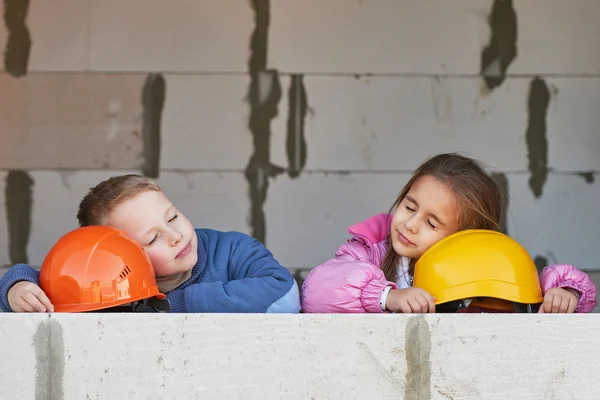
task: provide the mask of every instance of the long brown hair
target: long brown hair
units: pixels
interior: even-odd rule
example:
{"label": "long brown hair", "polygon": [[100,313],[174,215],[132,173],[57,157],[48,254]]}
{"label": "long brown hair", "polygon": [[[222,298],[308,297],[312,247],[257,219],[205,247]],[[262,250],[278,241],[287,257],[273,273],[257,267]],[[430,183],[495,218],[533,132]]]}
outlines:
{"label": "long brown hair", "polygon": [[[454,153],[443,153],[435,156],[427,160],[415,170],[411,178],[402,190],[390,209],[389,214],[393,213],[407,194],[414,183],[423,176],[432,176],[441,183],[445,185],[456,195],[459,208],[458,222],[459,230],[472,229],[482,229],[499,230],[502,204],[502,194],[494,180],[486,173],[481,163],[474,159]],[[388,233],[386,253],[381,267],[387,279],[394,282],[398,279],[396,267],[400,257],[394,250],[390,240],[390,233]]]}

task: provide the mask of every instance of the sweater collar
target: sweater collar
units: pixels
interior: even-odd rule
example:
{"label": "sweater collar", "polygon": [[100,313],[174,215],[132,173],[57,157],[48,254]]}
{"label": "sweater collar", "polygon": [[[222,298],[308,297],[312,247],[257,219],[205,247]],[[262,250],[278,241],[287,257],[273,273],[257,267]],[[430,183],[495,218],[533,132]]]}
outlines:
{"label": "sweater collar", "polygon": [[175,289],[183,289],[187,287],[193,283],[200,280],[205,271],[207,262],[207,251],[204,243],[201,239],[200,235],[198,234],[198,230],[194,230],[198,239],[197,252],[198,257],[195,265],[192,270],[192,273],[189,279],[184,282]]}

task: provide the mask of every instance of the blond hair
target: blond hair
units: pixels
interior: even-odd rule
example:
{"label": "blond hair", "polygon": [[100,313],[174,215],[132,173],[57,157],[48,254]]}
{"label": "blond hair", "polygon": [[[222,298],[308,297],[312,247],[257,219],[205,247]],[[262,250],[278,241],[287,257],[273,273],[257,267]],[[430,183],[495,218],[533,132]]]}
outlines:
{"label": "blond hair", "polygon": [[115,176],[101,182],[89,190],[80,203],[77,215],[80,226],[99,225],[103,225],[107,223],[107,217],[114,208],[125,201],[145,191],[161,191],[160,187],[150,179],[141,175],[131,174]]}

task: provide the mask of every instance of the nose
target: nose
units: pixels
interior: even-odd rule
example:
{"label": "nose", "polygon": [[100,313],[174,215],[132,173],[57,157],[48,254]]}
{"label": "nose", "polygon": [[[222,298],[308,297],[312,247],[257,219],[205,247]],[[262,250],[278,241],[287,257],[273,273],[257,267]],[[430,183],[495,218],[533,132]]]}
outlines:
{"label": "nose", "polygon": [[415,216],[411,216],[405,223],[405,228],[412,233],[416,233],[418,224]]}
{"label": "nose", "polygon": [[183,236],[178,230],[176,230],[172,229],[170,233],[169,239],[170,241],[171,246],[175,246],[182,240]]}

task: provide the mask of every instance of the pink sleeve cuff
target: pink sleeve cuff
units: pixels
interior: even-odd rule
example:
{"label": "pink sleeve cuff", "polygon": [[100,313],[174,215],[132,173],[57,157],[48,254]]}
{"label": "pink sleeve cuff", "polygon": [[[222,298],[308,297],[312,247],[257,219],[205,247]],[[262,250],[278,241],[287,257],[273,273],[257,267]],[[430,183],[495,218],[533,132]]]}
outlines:
{"label": "pink sleeve cuff", "polygon": [[574,266],[566,264],[557,264],[555,265],[547,266],[540,275],[540,282],[544,296],[549,289],[558,288],[570,289],[578,292],[578,305],[575,312],[580,313],[587,313],[593,310],[597,303],[596,292],[596,288],[587,274],[579,270]]}
{"label": "pink sleeve cuff", "polygon": [[382,294],[386,288],[395,289],[397,288],[397,285],[393,282],[377,280],[372,280],[363,288],[360,301],[362,306],[367,312],[372,313],[379,313],[383,312],[381,305]]}

